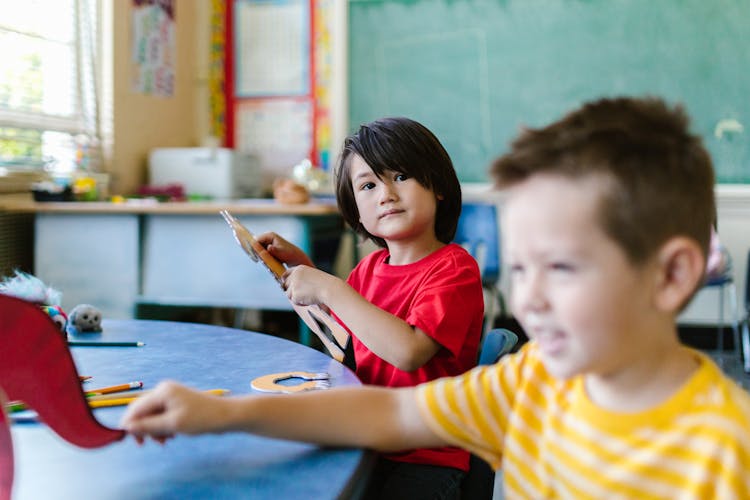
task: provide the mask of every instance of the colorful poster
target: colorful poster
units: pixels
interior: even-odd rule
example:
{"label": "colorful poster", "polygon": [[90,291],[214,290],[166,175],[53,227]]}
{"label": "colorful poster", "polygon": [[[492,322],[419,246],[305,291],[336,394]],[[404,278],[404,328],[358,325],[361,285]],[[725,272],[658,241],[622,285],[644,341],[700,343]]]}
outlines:
{"label": "colorful poster", "polygon": [[145,94],[164,97],[171,97],[174,93],[175,41],[175,0],[132,0],[132,37],[133,87],[135,92]]}
{"label": "colorful poster", "polygon": [[279,98],[272,100],[248,101],[241,103],[237,111],[239,125],[238,129],[237,146],[239,150],[255,153],[265,151],[282,151],[295,152],[300,156],[295,159],[295,163],[307,157],[312,146],[311,141],[312,115],[310,102],[305,99]]}
{"label": "colorful poster", "polygon": [[270,186],[272,181],[278,177],[291,177],[293,166],[310,157],[313,137],[313,118],[312,103],[308,98],[285,98],[248,100],[239,104],[236,110],[236,148],[240,151],[253,154],[259,158],[264,174],[262,181],[264,187]]}
{"label": "colorful poster", "polygon": [[314,21],[314,49],[315,84],[314,88],[315,110],[315,139],[314,143],[317,157],[313,159],[314,165],[329,171],[331,164],[331,102],[332,66],[331,28],[332,16],[332,4],[330,0],[317,0],[315,4]]}
{"label": "colorful poster", "polygon": [[278,0],[272,1],[246,0],[235,2],[236,92],[237,97],[251,97],[297,95],[305,95],[309,93],[310,85],[309,58],[309,0]]}
{"label": "colorful poster", "polygon": [[226,0],[212,0],[210,53],[209,82],[210,132],[212,136],[218,139],[220,144],[226,144],[226,106],[225,83],[225,66],[226,32],[225,22],[226,18]]}

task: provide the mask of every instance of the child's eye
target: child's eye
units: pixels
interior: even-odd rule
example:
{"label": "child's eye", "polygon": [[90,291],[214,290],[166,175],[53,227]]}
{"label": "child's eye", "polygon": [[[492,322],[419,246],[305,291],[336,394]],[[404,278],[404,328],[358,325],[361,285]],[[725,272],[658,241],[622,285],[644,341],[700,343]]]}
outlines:
{"label": "child's eye", "polygon": [[509,268],[509,273],[512,275],[520,275],[523,273],[524,269],[522,265],[518,264],[510,264],[508,270]]}
{"label": "child's eye", "polygon": [[550,266],[553,271],[566,272],[570,272],[574,270],[575,269],[573,265],[569,263],[565,262],[554,262],[550,264]]}
{"label": "child's eye", "polygon": [[374,188],[375,184],[372,182],[365,182],[367,183],[363,183],[360,187],[360,190],[369,190],[373,188]]}
{"label": "child's eye", "polygon": [[410,178],[409,177],[407,174],[400,173],[396,173],[398,174],[395,174],[394,179],[397,181],[402,182]]}

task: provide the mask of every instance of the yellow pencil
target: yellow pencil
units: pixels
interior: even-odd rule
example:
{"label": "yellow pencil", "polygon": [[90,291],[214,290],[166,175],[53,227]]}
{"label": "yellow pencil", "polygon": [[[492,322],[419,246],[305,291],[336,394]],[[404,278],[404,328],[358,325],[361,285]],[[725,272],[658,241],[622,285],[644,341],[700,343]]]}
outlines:
{"label": "yellow pencil", "polygon": [[135,398],[150,392],[150,390],[132,390],[124,392],[99,394],[95,393],[86,396],[87,401],[98,401],[116,399],[131,398]]}
{"label": "yellow pencil", "polygon": [[90,389],[85,392],[87,396],[92,396],[96,395],[113,393],[126,391],[134,389],[139,389],[143,387],[143,381],[135,381],[122,384],[94,389]]}
{"label": "yellow pencil", "polygon": [[[138,396],[128,397],[124,397],[110,399],[88,400],[90,408],[94,408],[107,407],[128,405],[130,403],[134,401],[143,394],[149,391],[140,391]],[[209,389],[201,392],[217,395],[224,395],[230,391],[226,389]]]}

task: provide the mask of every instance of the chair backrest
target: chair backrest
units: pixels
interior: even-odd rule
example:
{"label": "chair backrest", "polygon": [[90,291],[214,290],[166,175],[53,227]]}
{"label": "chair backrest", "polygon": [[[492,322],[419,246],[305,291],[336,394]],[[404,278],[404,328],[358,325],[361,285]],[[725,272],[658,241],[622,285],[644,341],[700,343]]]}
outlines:
{"label": "chair backrest", "polygon": [[483,202],[464,202],[458,224],[454,241],[465,248],[478,261],[483,283],[496,283],[500,276],[500,238],[498,225],[497,208],[495,204]]}
{"label": "chair backrest", "polygon": [[[709,257],[709,263],[707,267],[705,279],[703,285],[705,287],[720,287],[733,282],[733,264],[731,255],[723,245],[718,244],[715,249],[711,251],[713,255]],[[713,266],[709,265],[713,261]]]}
{"label": "chair backrest", "polygon": [[508,353],[514,348],[518,341],[518,336],[512,331],[503,328],[491,329],[486,333],[481,346],[478,364],[483,365],[492,364],[499,360],[503,355]]}
{"label": "chair backrest", "polygon": [[[470,458],[469,470],[462,482],[461,488],[462,498],[481,500],[491,500],[493,496],[495,474],[489,464],[477,456],[472,454]],[[498,328],[489,331],[485,334],[480,351],[479,364],[486,365],[494,363],[501,357],[511,351],[518,341],[518,336],[510,330]]]}

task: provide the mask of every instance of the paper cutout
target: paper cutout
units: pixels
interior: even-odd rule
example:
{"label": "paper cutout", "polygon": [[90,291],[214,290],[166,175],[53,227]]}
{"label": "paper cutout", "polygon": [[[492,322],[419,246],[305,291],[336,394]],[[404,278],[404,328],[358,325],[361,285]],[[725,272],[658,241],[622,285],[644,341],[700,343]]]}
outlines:
{"label": "paper cutout", "polygon": [[[334,359],[340,362],[344,362],[346,348],[349,342],[349,334],[342,326],[317,304],[304,306],[291,303],[294,310],[311,330],[316,334]],[[276,259],[256,240],[251,232],[226,210],[219,211],[232,229],[235,239],[252,260],[262,263],[269,271],[277,282],[281,285],[281,278],[286,269],[283,264]]]}
{"label": "paper cutout", "polygon": [[[327,373],[318,373],[297,371],[270,374],[258,377],[251,382],[251,387],[256,390],[264,392],[281,393],[293,393],[319,389],[326,389],[330,387],[330,375]],[[286,385],[279,383],[290,379],[299,379],[304,381],[293,385]]]}
{"label": "paper cutout", "polygon": [[74,362],[64,339],[51,319],[35,304],[10,296],[0,294],[0,344],[3,350],[3,361],[0,365],[0,386],[8,400],[23,400],[27,406],[36,410],[41,420],[65,440],[80,447],[91,448],[103,446],[123,438],[124,431],[107,428],[96,420],[87,403]]}

